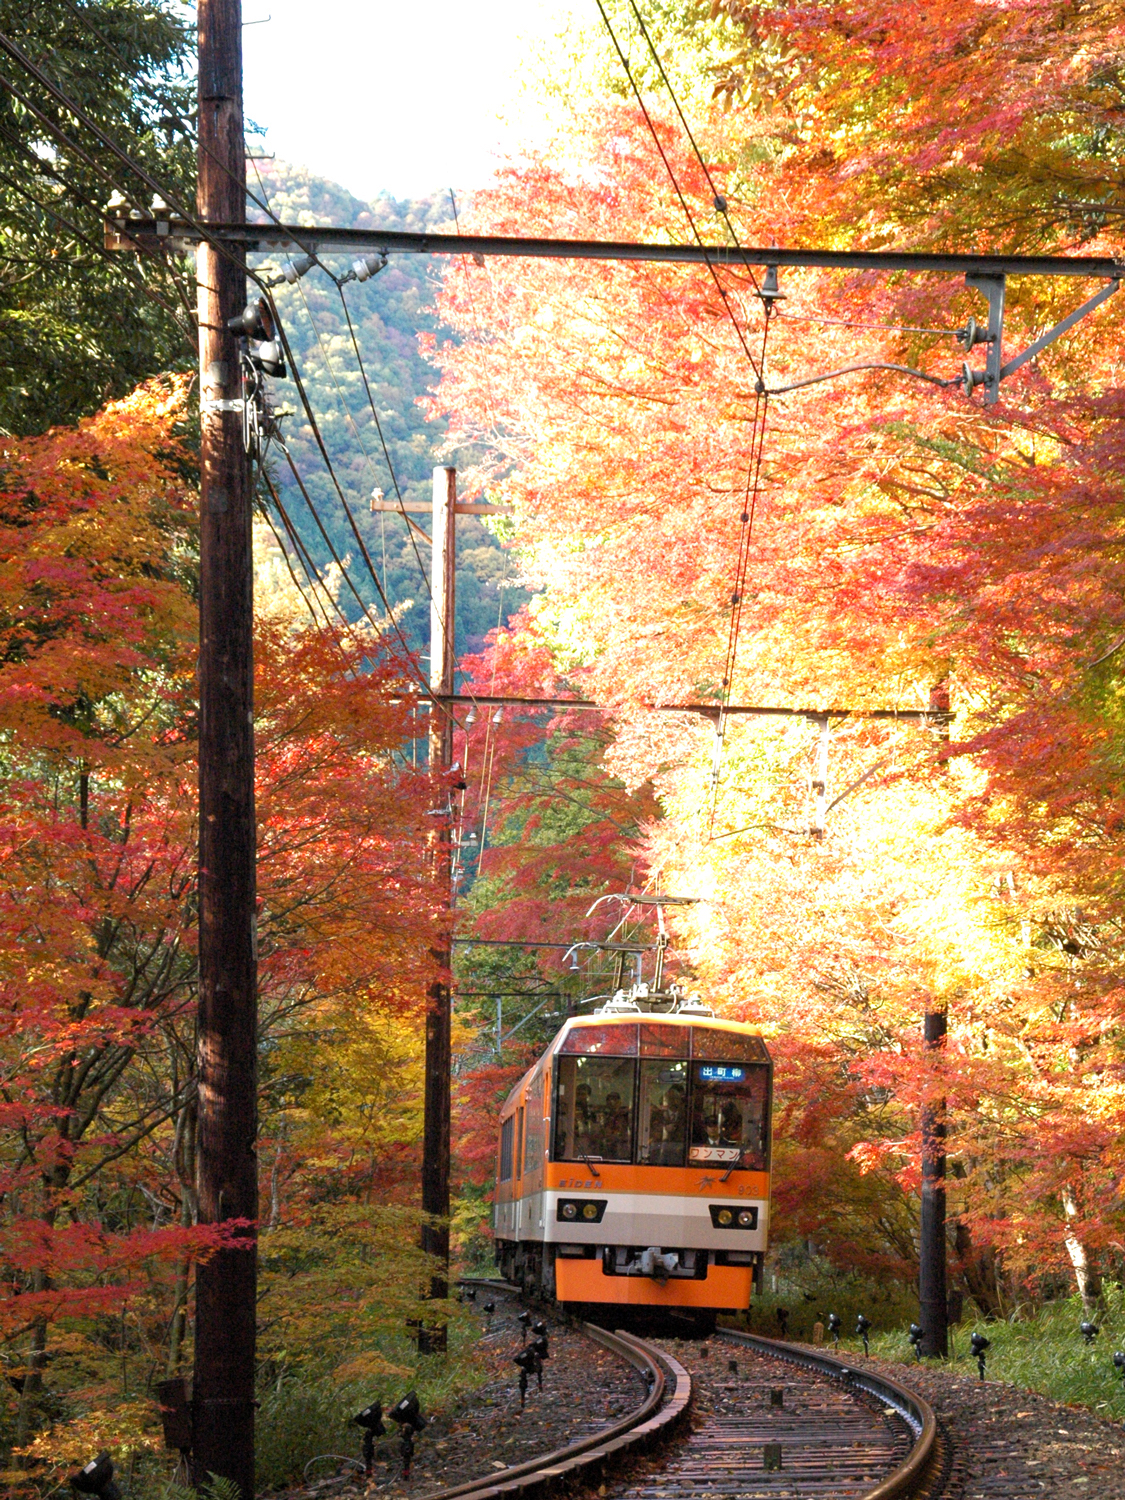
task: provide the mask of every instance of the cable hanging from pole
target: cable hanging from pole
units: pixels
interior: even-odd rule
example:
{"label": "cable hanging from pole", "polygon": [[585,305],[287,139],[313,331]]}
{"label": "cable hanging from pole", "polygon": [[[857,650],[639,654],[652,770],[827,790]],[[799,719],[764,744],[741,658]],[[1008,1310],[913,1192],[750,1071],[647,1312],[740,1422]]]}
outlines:
{"label": "cable hanging from pole", "polygon": [[[749,563],[749,545],[760,487],[761,470],[769,392],[764,385],[767,339],[776,294],[760,287],[748,262],[744,266],[763,305],[765,319],[760,356],[756,361],[710,257],[706,258],[707,267],[755,376],[755,400],[750,429],[750,449],[731,604],[731,615],[713,752],[709,806],[709,839],[713,832],[717,806],[718,786],[727,720],[725,709],[730,700],[745,598],[745,581]],[[629,3],[693,150],[711,190],[716,211],[722,215],[737,250],[742,249],[728,213],[725,199],[720,195],[634,0]],[[704,243],[629,64],[601,0],[596,0],[602,18],[695,238],[702,248]]]}

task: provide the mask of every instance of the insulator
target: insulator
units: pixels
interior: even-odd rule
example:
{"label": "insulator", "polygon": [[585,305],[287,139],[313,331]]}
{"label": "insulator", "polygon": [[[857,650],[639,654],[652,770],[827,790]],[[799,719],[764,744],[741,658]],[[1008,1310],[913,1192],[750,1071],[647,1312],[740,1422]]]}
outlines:
{"label": "insulator", "polygon": [[378,274],[387,264],[387,258],[383,251],[358,258],[351,264],[356,280],[363,282]]}
{"label": "insulator", "polygon": [[316,263],[315,257],[308,255],[304,255],[287,261],[283,264],[281,273],[288,284],[294,284],[310,270]]}

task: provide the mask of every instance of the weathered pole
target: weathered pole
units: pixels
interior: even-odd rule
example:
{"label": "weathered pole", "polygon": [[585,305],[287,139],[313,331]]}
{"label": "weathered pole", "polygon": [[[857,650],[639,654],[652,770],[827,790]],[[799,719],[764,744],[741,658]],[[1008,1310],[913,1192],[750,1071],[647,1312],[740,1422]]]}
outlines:
{"label": "weathered pole", "polygon": [[[246,1220],[239,1247],[223,1249],[196,1272],[193,1414],[193,1468],[197,1484],[213,1473],[236,1483],[244,1500],[254,1495],[254,1407],[257,1181],[257,1040],[255,827],[252,668],[251,472],[242,439],[240,368],[236,340],[227,325],[245,306],[246,282],[240,251],[230,247],[221,254],[202,243],[197,252],[201,417],[201,515],[199,694],[199,807],[198,1203],[201,1224]],[[198,212],[203,222],[246,222],[240,0],[198,0]]]}
{"label": "weathered pole", "polygon": [[[948,1352],[948,1317],[946,1259],[946,1231],[945,1148],[946,1128],[944,1099],[927,1099],[921,1114],[922,1172],[919,1279],[920,1320],[923,1331],[919,1352],[924,1356],[945,1358]],[[946,1011],[927,1010],[924,1017],[924,1049],[931,1055],[943,1048],[947,1029]]]}
{"label": "weathered pole", "polygon": [[[431,1276],[430,1296],[444,1299],[448,1291],[449,1228],[451,1020],[451,922],[446,922],[432,951],[436,975],[428,990],[426,1019],[425,1092],[421,1206],[426,1217],[422,1234],[422,1248],[441,1261],[445,1269]],[[453,734],[452,708],[443,699],[453,693],[455,616],[455,531],[456,469],[439,466],[433,470],[430,665],[430,687],[438,701],[430,705],[429,764],[432,774],[448,773],[452,762]],[[452,860],[450,792],[441,789],[431,837],[433,874],[440,901],[452,905]],[[428,1331],[429,1347],[444,1347],[444,1325]]]}

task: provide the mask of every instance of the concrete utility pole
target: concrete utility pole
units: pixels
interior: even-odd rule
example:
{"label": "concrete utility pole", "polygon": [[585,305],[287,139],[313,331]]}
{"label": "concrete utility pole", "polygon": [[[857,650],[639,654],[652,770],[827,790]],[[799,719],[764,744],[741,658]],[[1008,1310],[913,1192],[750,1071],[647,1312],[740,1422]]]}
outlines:
{"label": "concrete utility pole", "polygon": [[[921,1118],[922,1154],[922,1179],[919,1282],[920,1320],[923,1331],[919,1352],[924,1356],[946,1358],[948,1351],[948,1314],[946,1269],[945,1100],[926,1103]],[[947,1027],[946,1011],[926,1011],[924,1018],[924,1046],[928,1053],[944,1048]]]}
{"label": "concrete utility pole", "polygon": [[[431,953],[439,973],[429,988],[426,1020],[425,1093],[422,1180],[422,1209],[429,1218],[422,1231],[422,1248],[442,1262],[446,1270],[433,1274],[429,1295],[443,1299],[448,1293],[449,1230],[451,1018],[451,993],[448,978],[451,962],[451,928],[449,924]],[[430,705],[429,764],[432,773],[448,772],[452,762],[454,710],[447,700],[453,693],[455,624],[455,549],[456,469],[440,467],[433,470],[430,662],[430,688],[438,701]],[[431,842],[435,883],[442,900],[452,905],[451,814],[445,792],[436,811]],[[422,1330],[423,1341],[430,1350],[446,1346],[444,1326]]]}
{"label": "concrete utility pole", "polygon": [[[201,533],[199,693],[199,857],[198,1190],[200,1222],[257,1221],[257,1013],[255,903],[256,898],[252,650],[251,469],[243,447],[239,353],[227,321],[242,314],[247,294],[242,250],[231,245],[221,253],[201,242],[197,254],[201,405]],[[212,1473],[237,1483],[243,1500],[254,1496],[254,1384],[256,1311],[256,1231],[244,1230],[241,1247],[224,1250],[196,1270],[193,1467],[197,1485]],[[207,222],[246,223],[240,0],[198,0],[198,214]]]}

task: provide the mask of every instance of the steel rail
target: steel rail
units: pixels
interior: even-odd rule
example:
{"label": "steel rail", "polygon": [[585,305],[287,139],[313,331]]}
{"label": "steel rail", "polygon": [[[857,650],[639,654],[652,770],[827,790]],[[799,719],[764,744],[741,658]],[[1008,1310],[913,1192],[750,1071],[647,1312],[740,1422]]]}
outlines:
{"label": "steel rail", "polygon": [[888,1377],[834,1356],[756,1335],[720,1328],[717,1335],[725,1340],[748,1346],[763,1354],[839,1380],[850,1387],[862,1390],[895,1410],[915,1433],[914,1445],[904,1461],[889,1475],[864,1495],[863,1500],[897,1500],[915,1493],[929,1478],[932,1467],[938,1455],[938,1430],[936,1416],[926,1401]]}
{"label": "steel rail", "polygon": [[[1125,275],[1125,262],[1111,257],[1050,256],[982,253],[837,250],[749,246],[650,243],[535,237],[443,234],[262,223],[245,225],[208,223],[207,240],[259,252],[343,253],[372,250],[395,254],[509,257],[769,267],[780,266],[835,270],[870,270],[1120,279]],[[190,246],[203,238],[198,227],[184,219],[123,216],[108,217],[105,223],[106,249],[129,250],[139,241]]]}
{"label": "steel rail", "polygon": [[[647,1402],[619,1423],[581,1442],[491,1476],[425,1496],[424,1500],[545,1494],[557,1486],[564,1486],[588,1465],[595,1466],[643,1447],[672,1431],[686,1416],[692,1395],[690,1374],[663,1350],[625,1333],[608,1333],[589,1324],[580,1325],[585,1334],[643,1370],[657,1370]],[[736,1330],[718,1329],[715,1336],[748,1347],[768,1357],[797,1366],[867,1394],[898,1413],[915,1437],[904,1461],[863,1495],[862,1500],[902,1500],[916,1493],[932,1479],[942,1455],[936,1416],[927,1402],[892,1379],[838,1357]],[[461,1283],[514,1294],[521,1289],[500,1279],[461,1277]],[[670,1401],[659,1411],[665,1385],[661,1362],[674,1374],[676,1385]]]}
{"label": "steel rail", "polygon": [[[632,1451],[642,1451],[670,1433],[688,1415],[692,1391],[690,1375],[675,1359],[626,1334],[609,1332],[584,1322],[580,1327],[585,1336],[634,1365],[650,1387],[645,1400],[632,1413],[611,1426],[581,1440],[480,1479],[430,1493],[422,1500],[458,1500],[462,1497],[540,1496],[568,1486],[579,1477],[585,1484],[607,1464]],[[459,1277],[459,1283],[518,1295],[520,1288],[504,1280]],[[671,1390],[665,1369],[673,1380]]]}

